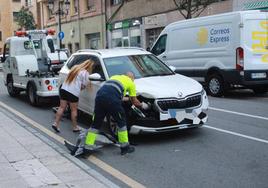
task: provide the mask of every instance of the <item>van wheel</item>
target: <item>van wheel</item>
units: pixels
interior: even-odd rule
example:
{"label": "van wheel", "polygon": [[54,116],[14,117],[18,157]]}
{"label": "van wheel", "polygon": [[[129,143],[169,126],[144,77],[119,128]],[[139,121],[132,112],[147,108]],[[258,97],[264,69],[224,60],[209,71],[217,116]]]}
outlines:
{"label": "van wheel", "polygon": [[7,90],[9,94],[11,97],[15,97],[19,95],[20,94],[20,90],[18,88],[14,87],[13,83],[13,79],[11,78],[10,77],[7,81]]}
{"label": "van wheel", "polygon": [[223,79],[220,75],[216,74],[211,74],[213,75],[209,75],[207,79],[207,86],[208,94],[214,97],[219,97],[223,95],[224,93],[224,83]]}
{"label": "van wheel", "polygon": [[254,93],[257,94],[265,94],[266,93],[268,89],[263,87],[256,87],[258,88],[253,88]]}
{"label": "van wheel", "polygon": [[34,106],[38,106],[39,104],[39,97],[38,97],[36,92],[37,90],[35,84],[32,82],[30,82],[27,88],[27,93],[29,100],[30,104]]}

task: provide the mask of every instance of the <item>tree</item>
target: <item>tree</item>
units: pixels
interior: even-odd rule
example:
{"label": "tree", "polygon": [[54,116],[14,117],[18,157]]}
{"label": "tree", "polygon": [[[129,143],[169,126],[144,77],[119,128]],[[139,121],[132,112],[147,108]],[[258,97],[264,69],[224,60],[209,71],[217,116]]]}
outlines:
{"label": "tree", "polygon": [[216,2],[216,0],[173,0],[175,4],[178,8],[179,12],[182,14],[185,19],[189,19],[193,17],[197,17],[206,9],[208,5],[214,2]]}
{"label": "tree", "polygon": [[36,26],[32,12],[30,12],[27,8],[23,7],[22,7],[18,13],[16,17],[16,21],[18,24],[20,28],[20,29],[31,30],[36,28]]}

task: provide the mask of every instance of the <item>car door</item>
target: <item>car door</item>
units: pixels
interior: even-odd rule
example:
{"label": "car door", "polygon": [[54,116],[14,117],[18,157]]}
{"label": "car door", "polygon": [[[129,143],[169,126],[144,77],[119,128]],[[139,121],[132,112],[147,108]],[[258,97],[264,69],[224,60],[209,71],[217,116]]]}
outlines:
{"label": "car door", "polygon": [[[65,66],[61,69],[60,73],[60,77],[61,79],[60,83],[64,83],[63,82],[66,78],[69,72],[73,66],[78,65],[91,58],[90,57],[88,54],[75,54],[77,55],[72,55]],[[84,91],[83,90],[80,94],[79,98],[79,102],[78,107],[79,109],[85,112],[88,112],[86,108],[87,106],[88,108],[88,99],[87,102],[84,95],[85,95]]]}
{"label": "car door", "polygon": [[[84,90],[80,93],[79,104],[79,109],[80,109],[85,112],[91,114],[93,114],[94,110],[95,100],[96,94],[103,82],[101,81],[91,81],[91,86]],[[105,78],[104,76],[103,69],[100,62],[99,58],[95,56],[92,55],[88,58],[94,61],[94,64],[92,73],[96,73],[100,74],[103,79]]]}

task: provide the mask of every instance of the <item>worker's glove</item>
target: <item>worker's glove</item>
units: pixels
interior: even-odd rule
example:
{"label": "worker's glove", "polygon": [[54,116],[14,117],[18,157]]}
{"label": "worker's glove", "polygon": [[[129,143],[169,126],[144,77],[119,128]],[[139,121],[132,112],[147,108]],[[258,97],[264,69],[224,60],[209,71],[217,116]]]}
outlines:
{"label": "worker's glove", "polygon": [[144,110],[148,110],[150,107],[147,103],[143,102],[141,104],[141,108]]}

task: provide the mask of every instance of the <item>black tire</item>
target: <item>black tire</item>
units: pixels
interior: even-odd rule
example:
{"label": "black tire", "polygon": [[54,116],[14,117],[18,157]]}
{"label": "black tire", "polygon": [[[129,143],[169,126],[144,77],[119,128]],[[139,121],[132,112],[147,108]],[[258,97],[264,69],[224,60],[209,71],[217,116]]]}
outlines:
{"label": "black tire", "polygon": [[39,96],[38,98],[36,91],[37,93],[37,89],[36,86],[34,82],[30,82],[28,85],[27,89],[27,93],[30,104],[34,106],[38,106],[39,104]]}
{"label": "black tire", "polygon": [[113,119],[111,116],[107,116],[107,122],[109,129],[109,131],[111,135],[112,136],[117,139],[118,135],[117,136],[118,132],[118,128],[117,124]]}
{"label": "black tire", "polygon": [[268,88],[262,87],[255,87],[257,88],[253,88],[254,93],[257,94],[265,94],[268,90]]}
{"label": "black tire", "polygon": [[16,97],[20,94],[20,90],[18,88],[14,87],[13,83],[13,79],[12,78],[8,78],[7,81],[7,90],[10,96],[12,97]]}
{"label": "black tire", "polygon": [[211,74],[213,75],[209,75],[207,79],[207,88],[208,94],[214,97],[219,97],[223,96],[225,91],[225,87],[223,78],[220,75],[216,74]]}

